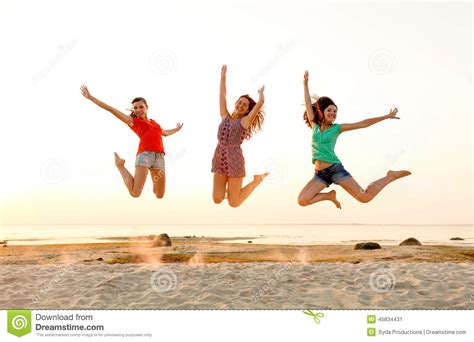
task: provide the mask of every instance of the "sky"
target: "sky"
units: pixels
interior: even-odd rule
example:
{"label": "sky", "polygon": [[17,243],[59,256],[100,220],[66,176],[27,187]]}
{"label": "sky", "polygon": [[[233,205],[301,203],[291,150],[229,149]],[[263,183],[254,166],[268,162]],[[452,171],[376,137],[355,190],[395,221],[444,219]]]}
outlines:
{"label": "sky", "polygon": [[[1,158],[0,224],[180,224],[211,223],[266,224],[299,223],[471,224],[473,220],[472,189],[472,3],[387,2],[383,3],[337,3],[274,1],[60,1],[6,1],[0,3],[1,54],[0,59],[0,89],[4,103],[0,128]],[[370,203],[361,204],[333,184],[343,208],[339,211],[328,201],[304,208],[297,205],[297,195],[314,174],[311,159],[311,131],[303,124],[303,71],[310,71],[310,92],[331,97],[339,107],[337,123],[349,123],[387,114],[391,108],[398,107],[401,120],[388,120],[364,129],[341,134],[335,151],[348,171],[364,187],[393,169],[409,169],[413,175],[390,185]],[[228,64],[227,101],[230,108],[240,95],[247,93],[257,99],[257,89],[264,83],[266,120],[262,131],[243,144],[248,182],[256,172],[271,171],[271,175],[240,208],[213,204],[211,163],[219,121],[218,93],[221,64]],[[163,201],[153,195],[150,177],[140,199],[129,195],[114,164],[113,151],[121,155],[132,172],[139,139],[127,126],[80,95],[79,86],[85,83],[94,96],[125,112],[134,96],[146,97],[149,105],[149,116],[168,129],[183,121],[185,127],[177,134],[164,138],[167,168],[167,189]]]}

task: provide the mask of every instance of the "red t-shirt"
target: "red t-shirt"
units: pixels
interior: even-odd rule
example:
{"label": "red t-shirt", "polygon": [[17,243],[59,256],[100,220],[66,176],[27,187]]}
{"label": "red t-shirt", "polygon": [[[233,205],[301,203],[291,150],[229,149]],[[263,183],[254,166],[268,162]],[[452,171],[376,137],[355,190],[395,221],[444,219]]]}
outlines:
{"label": "red t-shirt", "polygon": [[129,127],[137,134],[140,139],[137,155],[142,152],[147,151],[160,152],[164,154],[164,148],[162,138],[162,131],[161,126],[151,119],[147,120],[132,117],[133,121],[133,126]]}

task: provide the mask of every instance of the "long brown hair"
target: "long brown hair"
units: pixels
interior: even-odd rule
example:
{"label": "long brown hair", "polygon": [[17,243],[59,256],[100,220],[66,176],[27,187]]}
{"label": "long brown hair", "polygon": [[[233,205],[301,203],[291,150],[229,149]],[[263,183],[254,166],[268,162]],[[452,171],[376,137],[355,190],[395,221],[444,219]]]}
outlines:
{"label": "long brown hair", "polygon": [[[144,99],[146,98],[141,97],[137,97],[133,99],[131,103],[132,105],[137,102],[141,102],[140,101],[144,102],[144,103],[148,110],[148,105],[146,100]],[[137,118],[136,114],[134,113],[133,109],[129,109],[129,111],[131,111],[130,117],[131,116],[135,118]]]}
{"label": "long brown hair", "polygon": [[[314,114],[314,118],[313,123],[320,126],[323,121],[324,117],[324,112],[327,107],[331,105],[337,106],[332,99],[326,96],[322,96],[317,99],[312,105],[313,110]],[[310,121],[309,120],[308,115],[306,110],[303,115],[303,118],[306,124],[311,128],[312,126]]]}
{"label": "long brown hair", "polygon": [[[264,108],[261,108],[253,120],[245,135],[245,139],[249,139],[256,133],[261,130],[264,121],[264,117],[265,113],[263,109]],[[243,116],[247,116],[252,110],[255,107],[256,103],[248,94],[247,94],[240,96],[239,99],[244,98],[248,100],[249,102],[249,108],[248,112]]]}

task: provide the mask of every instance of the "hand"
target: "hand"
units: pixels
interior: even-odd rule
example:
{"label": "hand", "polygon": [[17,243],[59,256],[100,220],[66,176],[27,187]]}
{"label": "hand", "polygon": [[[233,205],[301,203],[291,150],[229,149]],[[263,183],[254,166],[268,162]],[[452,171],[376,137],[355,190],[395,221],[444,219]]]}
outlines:
{"label": "hand", "polygon": [[389,119],[400,119],[400,118],[396,116],[398,112],[398,108],[393,108],[395,109],[391,109],[389,114],[386,115],[386,118]]}
{"label": "hand", "polygon": [[265,87],[264,84],[261,88],[260,87],[258,91],[259,97],[259,102],[262,102],[263,103],[265,99],[264,98],[264,91]]}
{"label": "hand", "polygon": [[225,65],[223,65],[221,71],[221,77],[226,77],[227,66]]}
{"label": "hand", "polygon": [[308,85],[309,76],[309,72],[307,71],[305,71],[304,76],[304,85],[308,86],[306,85]]}
{"label": "hand", "polygon": [[86,99],[90,99],[91,97],[91,95],[89,91],[88,90],[87,86],[83,85],[80,87],[81,93]]}
{"label": "hand", "polygon": [[177,123],[176,126],[176,132],[177,132],[182,128],[184,124],[181,123]]}

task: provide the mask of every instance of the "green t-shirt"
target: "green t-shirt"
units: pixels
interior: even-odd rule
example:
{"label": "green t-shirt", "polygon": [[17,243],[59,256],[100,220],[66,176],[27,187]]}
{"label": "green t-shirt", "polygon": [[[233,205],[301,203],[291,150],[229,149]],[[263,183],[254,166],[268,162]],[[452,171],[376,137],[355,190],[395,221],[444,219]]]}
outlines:
{"label": "green t-shirt", "polygon": [[341,130],[341,124],[334,124],[329,128],[321,132],[319,125],[315,124],[313,128],[312,141],[312,164],[317,160],[332,163],[341,163],[334,151],[334,149],[336,142]]}

